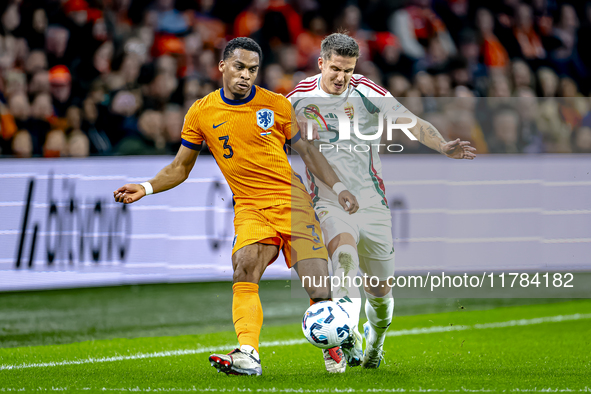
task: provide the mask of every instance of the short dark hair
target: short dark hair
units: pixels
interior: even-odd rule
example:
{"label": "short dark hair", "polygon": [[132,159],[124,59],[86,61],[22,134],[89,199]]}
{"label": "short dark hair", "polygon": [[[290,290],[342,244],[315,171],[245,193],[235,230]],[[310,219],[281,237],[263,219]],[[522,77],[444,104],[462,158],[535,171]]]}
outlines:
{"label": "short dark hair", "polygon": [[333,54],[333,53],[339,56],[359,58],[360,55],[359,46],[355,39],[344,33],[333,33],[324,39],[321,44],[321,58],[329,60]]}
{"label": "short dark hair", "polygon": [[247,37],[239,37],[233,39],[229,41],[224,50],[223,55],[223,60],[225,60],[232,56],[236,49],[243,49],[249,51],[256,52],[259,56],[259,61],[262,63],[263,56],[261,47],[253,40]]}

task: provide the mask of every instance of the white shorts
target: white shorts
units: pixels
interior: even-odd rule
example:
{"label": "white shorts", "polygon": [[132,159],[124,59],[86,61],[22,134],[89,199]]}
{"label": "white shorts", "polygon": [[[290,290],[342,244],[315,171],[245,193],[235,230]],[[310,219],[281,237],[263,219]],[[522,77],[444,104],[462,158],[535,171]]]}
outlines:
{"label": "white shorts", "polygon": [[361,271],[369,276],[376,276],[382,281],[387,279],[394,274],[394,251],[392,235],[391,213],[388,207],[378,204],[360,209],[355,213],[350,215],[336,202],[321,199],[316,202],[315,211],[319,218],[326,246],[339,234],[350,233],[356,241]]}

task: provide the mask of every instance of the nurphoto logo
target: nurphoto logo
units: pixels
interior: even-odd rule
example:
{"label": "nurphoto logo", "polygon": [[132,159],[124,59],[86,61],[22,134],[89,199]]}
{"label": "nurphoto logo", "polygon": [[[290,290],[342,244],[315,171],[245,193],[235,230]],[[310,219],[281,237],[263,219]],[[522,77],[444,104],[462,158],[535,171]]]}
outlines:
{"label": "nurphoto logo", "polygon": [[[344,109],[334,109],[324,116],[320,115],[319,107],[313,104],[309,104],[304,109],[303,113],[307,120],[307,136],[308,140],[313,140],[313,127],[315,123],[323,130],[335,132],[337,137],[332,139],[327,143],[319,143],[319,149],[321,152],[335,149],[336,151],[345,150],[351,152],[369,152],[371,147],[378,148],[384,145],[389,152],[394,153],[402,152],[403,146],[399,144],[363,143],[344,145],[334,144],[335,142],[348,141],[352,140],[351,127],[352,125],[354,136],[358,139],[364,141],[381,141],[382,135],[384,131],[384,116],[378,116],[378,123],[376,133],[361,132],[359,128],[359,117],[355,110],[353,105],[346,105]],[[417,117],[410,113],[394,113],[386,115],[386,141],[393,141],[393,130],[401,130],[412,142],[418,139],[408,130],[417,124]],[[398,124],[396,122],[399,118],[410,119],[410,122]],[[334,119],[338,120],[338,128],[334,126],[337,122],[329,122]]]}

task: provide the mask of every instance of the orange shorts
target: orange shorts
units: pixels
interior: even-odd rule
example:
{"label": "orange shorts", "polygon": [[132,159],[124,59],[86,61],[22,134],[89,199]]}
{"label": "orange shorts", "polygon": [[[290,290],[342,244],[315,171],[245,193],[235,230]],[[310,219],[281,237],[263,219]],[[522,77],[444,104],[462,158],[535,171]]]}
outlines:
{"label": "orange shorts", "polygon": [[[312,206],[285,204],[259,209],[245,209],[237,213],[234,219],[235,235],[232,254],[243,247],[255,243],[260,243],[276,245],[283,251],[287,265],[290,269],[297,261],[314,258],[319,258],[327,260],[327,252],[322,239],[322,231],[318,220]],[[276,256],[269,264],[275,261]]]}

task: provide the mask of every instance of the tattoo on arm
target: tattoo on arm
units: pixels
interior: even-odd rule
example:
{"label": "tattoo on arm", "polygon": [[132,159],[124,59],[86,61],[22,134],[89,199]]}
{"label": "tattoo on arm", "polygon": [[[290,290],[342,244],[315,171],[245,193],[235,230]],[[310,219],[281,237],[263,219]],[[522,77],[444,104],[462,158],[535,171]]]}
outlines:
{"label": "tattoo on arm", "polygon": [[[427,131],[432,138],[441,142],[441,143],[445,143],[445,141],[444,139],[438,131],[431,125],[430,124],[427,128]],[[437,149],[440,153],[441,151],[441,150],[438,146]],[[422,133],[422,128],[421,131]]]}
{"label": "tattoo on arm", "polygon": [[419,118],[417,124],[411,129],[410,129],[413,135],[418,138],[419,142],[440,153],[442,153],[441,145],[445,144],[446,141],[436,128],[430,123],[424,120]]}
{"label": "tattoo on arm", "polygon": [[413,133],[418,139],[421,143],[428,147],[441,153],[441,145],[446,143],[445,139],[441,135],[435,127],[430,123],[421,119],[415,128],[412,129]]}

